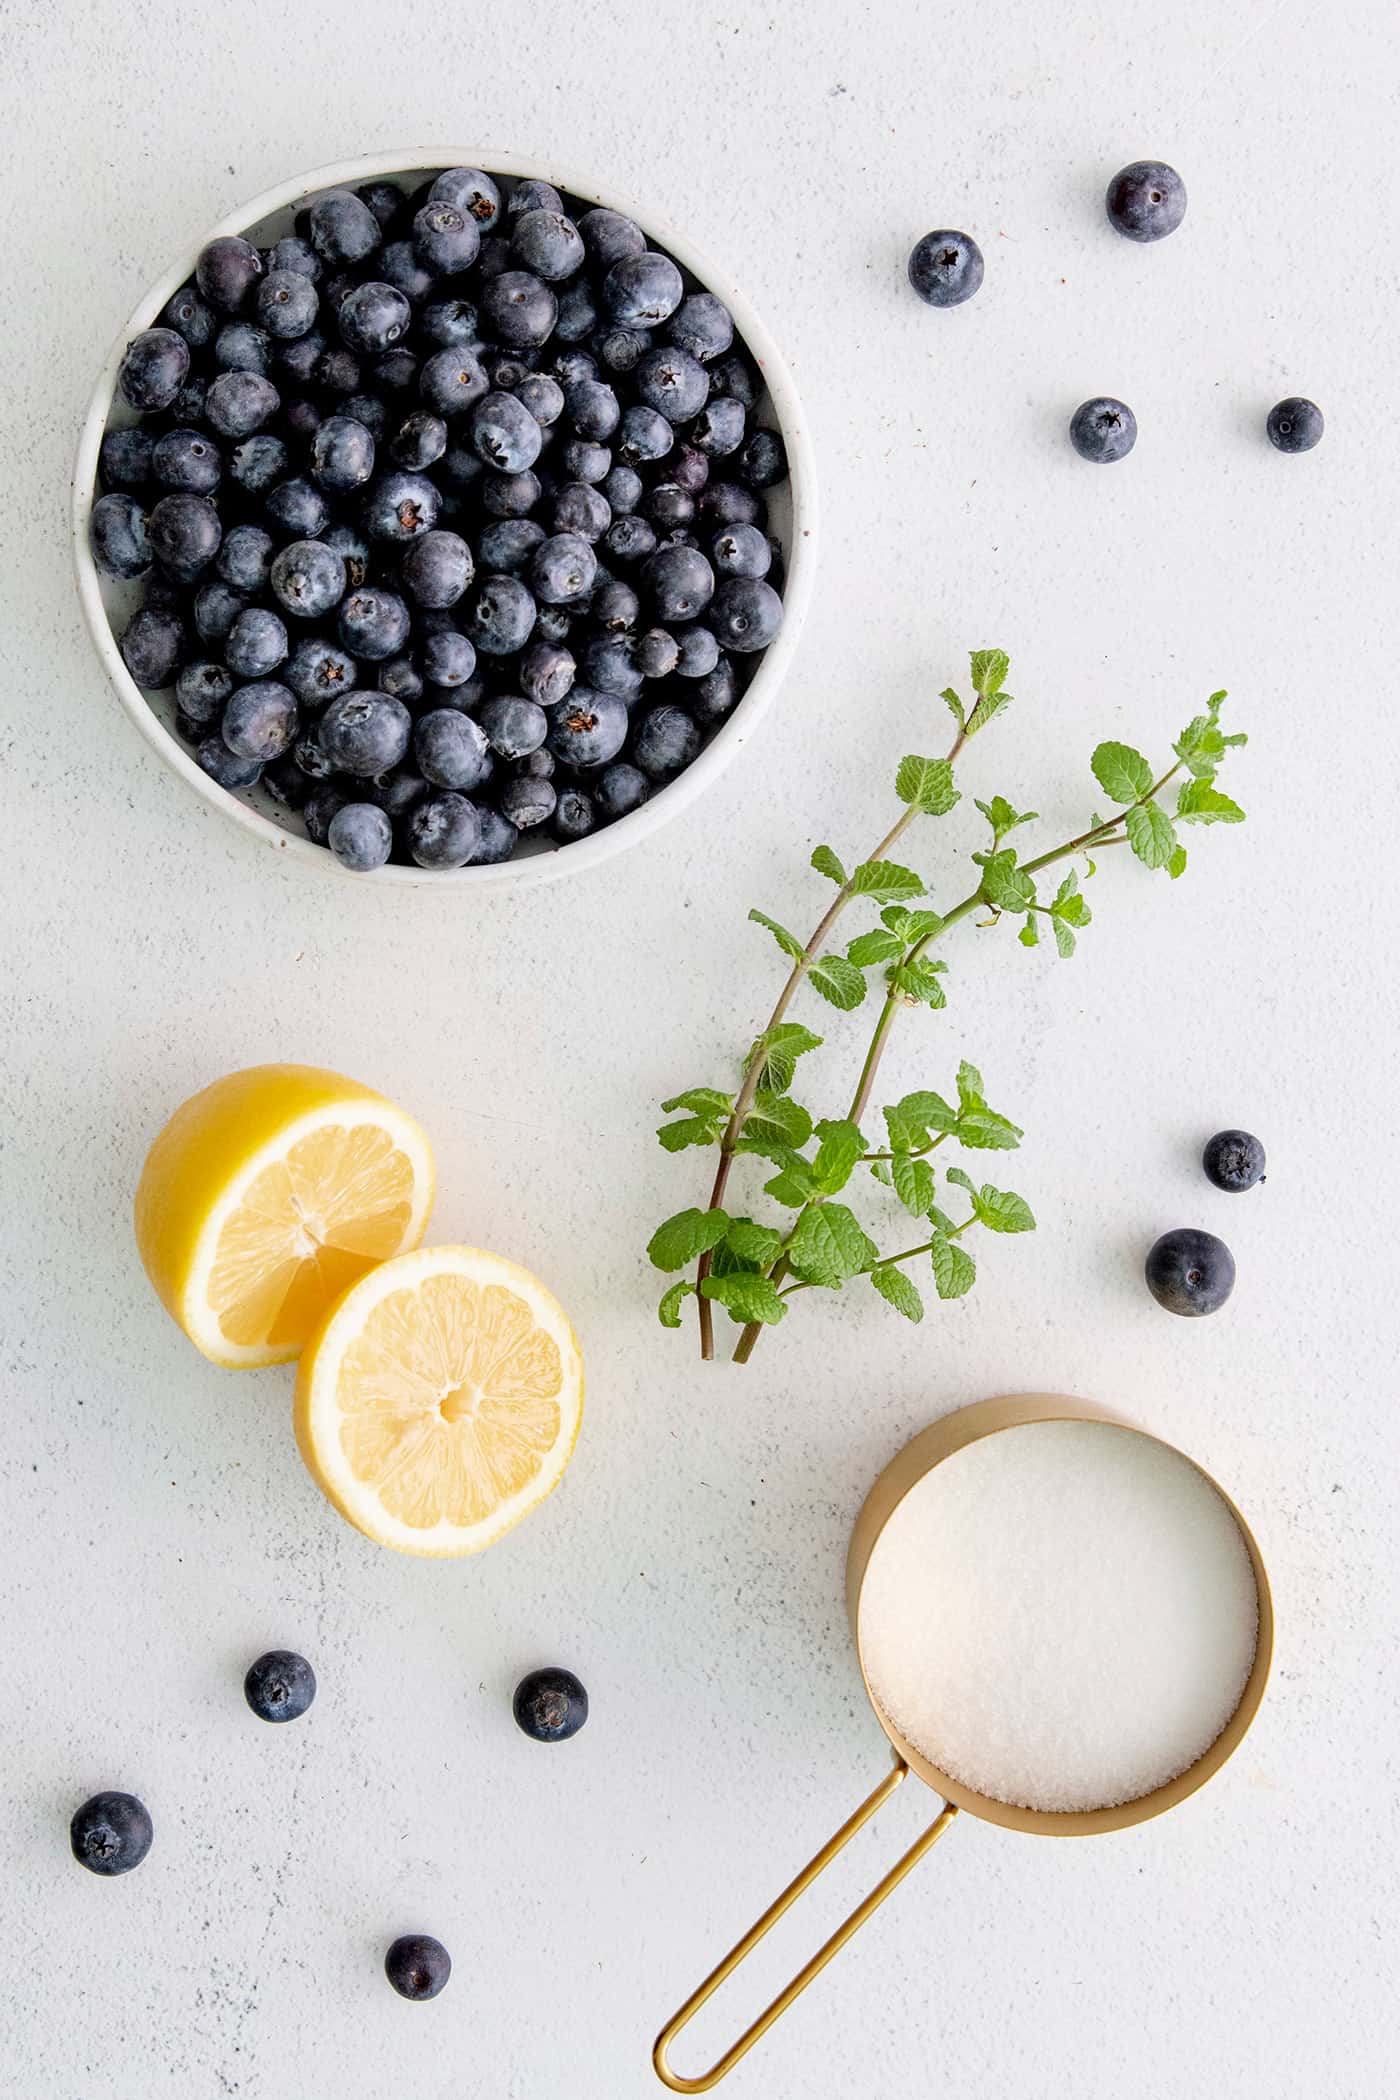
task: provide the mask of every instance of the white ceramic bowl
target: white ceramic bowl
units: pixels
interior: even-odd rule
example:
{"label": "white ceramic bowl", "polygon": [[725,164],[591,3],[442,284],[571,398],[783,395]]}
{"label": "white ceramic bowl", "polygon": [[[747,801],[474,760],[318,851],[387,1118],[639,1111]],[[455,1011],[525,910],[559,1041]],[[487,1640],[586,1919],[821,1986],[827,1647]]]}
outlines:
{"label": "white ceramic bowl", "polygon": [[130,337],[151,325],[174,292],[191,277],[197,255],[210,239],[240,233],[265,246],[290,229],[294,213],[309,196],[333,187],[353,187],[381,177],[422,178],[450,166],[473,166],[507,177],[541,176],[576,197],[629,214],[692,276],[722,299],[766,384],[766,405],[786,444],[790,480],[767,492],[770,528],[784,547],[784,620],[737,706],[690,767],[634,812],[586,838],[560,847],[528,836],[509,862],[434,873],[395,864],[350,879],[408,886],[473,888],[548,880],[585,871],[648,836],[690,804],[738,754],[771,702],[795,649],[812,588],[815,554],[816,494],[812,448],[792,378],[766,326],[726,271],[699,254],[688,240],[651,211],[567,168],[543,160],[478,149],[423,148],[347,161],[317,169],[266,191],[209,230],[141,300],[104,363],[82,431],[74,474],[73,530],[79,597],[99,656],[128,715],[159,755],[198,795],[249,834],[309,866],[343,875],[333,854],[304,837],[299,818],[257,791],[245,797],[223,790],[204,773],[171,726],[173,695],[147,695],[131,678],[120,655],[116,635],[139,600],[140,586],[101,577],[90,555],[89,520],[96,489],[100,441],[108,427],[136,420],[115,392],[118,367]]}

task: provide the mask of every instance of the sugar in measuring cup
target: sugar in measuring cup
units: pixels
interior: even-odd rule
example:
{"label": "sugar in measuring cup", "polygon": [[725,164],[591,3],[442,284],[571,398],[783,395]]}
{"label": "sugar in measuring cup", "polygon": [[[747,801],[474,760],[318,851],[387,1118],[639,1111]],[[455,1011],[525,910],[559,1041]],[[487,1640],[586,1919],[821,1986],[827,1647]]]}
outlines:
{"label": "sugar in measuring cup", "polygon": [[[1263,1562],[1243,1517],[1215,1483],[1186,1456],[1099,1405],[1061,1396],[1032,1394],[989,1400],[962,1409],[918,1434],[881,1473],[859,1514],[847,1561],[847,1601],[866,1690],[896,1757],[893,1769],[669,2021],[653,2049],[658,2076],[675,2092],[704,2092],[720,2081],[916,1865],[962,1809],[1006,1828],[1038,1834],[1083,1835],[1130,1827],[1176,1805],[1224,1764],[1246,1732],[1263,1695],[1272,1651],[1272,1604]],[[780,1994],[708,2071],[689,2079],[671,2069],[668,2051],[682,2028],[911,1771],[944,1798],[941,1813]]]}

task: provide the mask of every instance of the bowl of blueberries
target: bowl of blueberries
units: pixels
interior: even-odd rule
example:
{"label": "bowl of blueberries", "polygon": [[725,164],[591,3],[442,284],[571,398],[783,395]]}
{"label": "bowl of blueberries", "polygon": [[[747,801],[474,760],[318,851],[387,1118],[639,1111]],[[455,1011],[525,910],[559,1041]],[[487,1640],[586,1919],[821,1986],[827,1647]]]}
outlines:
{"label": "bowl of blueberries", "polygon": [[107,360],[84,427],[75,474],[75,540],[80,598],[99,653],[127,713],[166,762],[225,816],[284,852],[359,876],[410,884],[547,879],[600,861],[681,811],[738,752],[775,692],[800,630],[814,563],[815,489],[810,447],[793,384],[769,334],[740,291],[675,232],[589,181],[501,156],[424,151],[338,164],[270,190],[224,222],[144,298]]}

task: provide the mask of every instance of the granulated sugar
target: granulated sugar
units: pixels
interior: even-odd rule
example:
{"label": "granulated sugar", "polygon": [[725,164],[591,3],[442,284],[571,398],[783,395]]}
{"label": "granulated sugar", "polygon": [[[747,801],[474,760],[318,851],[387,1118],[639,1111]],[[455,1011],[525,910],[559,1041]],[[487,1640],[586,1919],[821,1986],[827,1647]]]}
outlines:
{"label": "granulated sugar", "polygon": [[1108,1807],[1136,1799],[1185,1770],[1208,1748],[1234,1713],[1253,1662],[1258,1630],[1257,1585],[1240,1530],[1222,1498],[1186,1459],[1131,1431],[1100,1423],[1051,1422],[1002,1431],[964,1448],[924,1476],[896,1508],[876,1543],[864,1578],[859,1615],[859,1644],[874,1697],[898,1731],[938,1767],[976,1791],[1019,1806],[1058,1811]]}

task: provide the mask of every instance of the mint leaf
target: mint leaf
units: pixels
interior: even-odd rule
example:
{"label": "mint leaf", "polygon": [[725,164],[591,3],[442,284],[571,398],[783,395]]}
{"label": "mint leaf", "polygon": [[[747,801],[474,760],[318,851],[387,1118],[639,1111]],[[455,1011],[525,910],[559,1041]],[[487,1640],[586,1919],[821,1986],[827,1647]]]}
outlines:
{"label": "mint leaf", "polygon": [[815,1193],[811,1173],[805,1162],[798,1161],[765,1184],[765,1193],[785,1208],[801,1209]]}
{"label": "mint leaf", "polygon": [[725,1212],[717,1209],[707,1211],[691,1208],[677,1214],[658,1227],[647,1247],[648,1256],[654,1266],[664,1271],[675,1271],[686,1267],[701,1254],[710,1250],[726,1237],[730,1222]]}
{"label": "mint leaf", "polygon": [[895,1105],[883,1110],[893,1149],[907,1151],[926,1146],[934,1134],[943,1134],[953,1130],[958,1122],[958,1115],[942,1097],[930,1091],[916,1091],[905,1096]]}
{"label": "mint leaf", "polygon": [[1167,866],[1177,845],[1176,835],[1170,818],[1154,801],[1128,809],[1125,819],[1127,837],[1136,856],[1150,869],[1159,869]]}
{"label": "mint leaf", "polygon": [[859,1005],[865,997],[866,983],[861,971],[852,963],[844,958],[828,955],[821,958],[810,967],[809,976],[814,988],[831,1004],[842,1010],[850,1010]]}
{"label": "mint leaf", "polygon": [[822,1287],[839,1288],[842,1282],[867,1266],[875,1258],[877,1250],[847,1207],[835,1202],[816,1205],[806,1211],[800,1219],[788,1250],[789,1265],[803,1280]]}
{"label": "mint leaf", "polygon": [[812,1119],[809,1112],[788,1095],[760,1089],[756,1092],[754,1107],[745,1123],[745,1138],[751,1141],[768,1137],[793,1148],[802,1148],[812,1133]]}
{"label": "mint leaf", "polygon": [[804,944],[794,935],[774,920],[755,908],[747,914],[750,920],[763,926],[771,932],[785,954],[795,960],[800,960],[805,954]]}
{"label": "mint leaf", "polygon": [[1085,899],[1080,891],[1077,871],[1071,868],[1061,883],[1050,908],[1052,916],[1070,926],[1082,926],[1089,923],[1092,915]]}
{"label": "mint leaf", "polygon": [[925,1160],[912,1158],[901,1152],[890,1162],[893,1188],[904,1208],[914,1217],[926,1216],[933,1202],[935,1185],[933,1169]]}
{"label": "mint leaf", "polygon": [[1005,797],[996,794],[989,803],[977,799],[976,806],[993,829],[994,845],[999,845],[1003,836],[1019,826],[1036,819],[1038,812],[1018,813]]}
{"label": "mint leaf", "polygon": [[940,1300],[951,1300],[965,1295],[972,1287],[976,1278],[975,1262],[960,1245],[940,1232],[934,1236],[930,1251],[936,1289]]}
{"label": "mint leaf", "polygon": [[658,1316],[661,1324],[668,1329],[679,1329],[682,1323],[680,1308],[685,1298],[696,1291],[695,1283],[687,1279],[670,1286],[661,1298],[658,1308]]}
{"label": "mint leaf", "polygon": [[950,687],[942,690],[940,696],[949,708],[958,724],[960,729],[965,728],[965,716],[963,704],[955,690]]}
{"label": "mint leaf", "polygon": [[937,1010],[946,1007],[947,999],[939,975],[947,966],[920,958],[888,972],[889,981],[907,998]]}
{"label": "mint leaf", "polygon": [[1095,778],[1112,800],[1121,804],[1133,804],[1150,791],[1153,778],[1151,768],[1146,758],[1132,747],[1119,742],[1109,741],[1099,745],[1092,755],[1091,764]]}
{"label": "mint leaf", "polygon": [[858,967],[863,968],[901,956],[906,944],[898,934],[884,927],[879,927],[857,936],[847,945],[847,958]]}
{"label": "mint leaf", "polygon": [[975,1203],[977,1192],[976,1186],[965,1170],[956,1166],[951,1166],[946,1169],[945,1177],[948,1181],[961,1187],[973,1197]]}
{"label": "mint leaf", "polygon": [[730,1218],[725,1238],[725,1247],[741,1260],[767,1266],[778,1257],[783,1236],[773,1228],[760,1225],[746,1217]]}
{"label": "mint leaf", "polygon": [[969,720],[969,733],[977,733],[987,726],[998,714],[1011,704],[1013,696],[1003,690],[978,700],[974,714]]}
{"label": "mint leaf", "polygon": [[959,1066],[956,1082],[961,1109],[983,1105],[984,1081],[979,1069],[971,1065],[970,1061],[963,1059]]}
{"label": "mint leaf", "polygon": [[1075,953],[1076,938],[1069,925],[1057,916],[1053,921],[1053,930],[1059,957],[1067,960]]}
{"label": "mint leaf", "polygon": [[918,808],[921,812],[937,816],[947,814],[961,797],[954,785],[951,764],[945,759],[933,759],[910,755],[901,760],[896,779],[896,793],[901,800]]}
{"label": "mint leaf", "polygon": [[851,877],[851,887],[853,894],[893,900],[924,895],[924,883],[914,872],[896,863],[885,860],[873,860],[859,864]]}
{"label": "mint leaf", "polygon": [[727,1118],[733,1107],[733,1097],[718,1090],[709,1088],[694,1088],[661,1103],[662,1112],[668,1114],[683,1110],[702,1116]]}
{"label": "mint leaf", "polygon": [[1036,891],[1032,878],[1016,865],[1016,856],[1013,849],[1009,848],[996,852],[984,864],[981,893],[987,902],[999,910],[1015,913],[1022,913],[1035,902]]}
{"label": "mint leaf", "polygon": [[1023,946],[1030,948],[1036,947],[1040,941],[1035,917],[1033,913],[1028,913],[1024,924],[1017,938]]}
{"label": "mint leaf", "polygon": [[872,1177],[883,1186],[892,1187],[891,1163],[886,1160],[873,1160],[870,1166]]}
{"label": "mint leaf", "polygon": [[787,1309],[776,1288],[767,1277],[748,1272],[737,1272],[727,1275],[706,1277],[700,1287],[702,1295],[724,1305],[738,1325],[753,1322],[776,1324],[785,1316]]}
{"label": "mint leaf", "polygon": [[1204,779],[1194,779],[1183,784],[1178,797],[1177,820],[1186,823],[1238,823],[1244,821],[1245,813],[1239,805]]}
{"label": "mint leaf", "polygon": [[880,913],[882,924],[895,933],[908,945],[929,938],[941,931],[944,921],[937,912],[922,909],[908,910],[899,906],[889,906]]}
{"label": "mint leaf", "polygon": [[1016,1149],[1024,1132],[1006,1117],[989,1109],[984,1097],[984,1083],[980,1071],[965,1060],[960,1065],[957,1080],[959,1107],[953,1133],[960,1145],[967,1149]]}
{"label": "mint leaf", "polygon": [[717,1143],[720,1135],[718,1128],[712,1121],[693,1117],[660,1126],[657,1131],[658,1140],[668,1152],[675,1153],[692,1146],[703,1146]]}
{"label": "mint leaf", "polygon": [[916,1287],[904,1271],[894,1264],[885,1264],[870,1270],[871,1283],[880,1296],[912,1323],[917,1324],[924,1318],[923,1302]]}
{"label": "mint leaf", "polygon": [[1035,1230],[1035,1222],[1032,1212],[1023,1198],[1013,1192],[997,1190],[989,1185],[985,1185],[973,1194],[977,1221],[993,1232],[1009,1234]]}
{"label": "mint leaf", "polygon": [[847,880],[843,864],[830,846],[825,844],[819,844],[813,851],[810,861],[811,866],[817,871],[827,876],[838,885],[843,885]]}
{"label": "mint leaf", "polygon": [[1172,880],[1178,879],[1185,871],[1188,859],[1187,849],[1178,843],[1167,863],[1167,872]]}
{"label": "mint leaf", "polygon": [[758,1085],[775,1092],[785,1092],[793,1080],[796,1059],[821,1046],[822,1038],[801,1024],[786,1022],[775,1025],[754,1041],[745,1061],[746,1072],[757,1058],[761,1060]]}
{"label": "mint leaf", "polygon": [[816,1124],[816,1133],[820,1141],[817,1155],[812,1167],[812,1176],[816,1189],[825,1195],[832,1195],[844,1187],[865,1149],[865,1141],[859,1128],[852,1121],[826,1121]]}
{"label": "mint leaf", "polygon": [[979,696],[986,699],[1000,692],[1009,669],[1009,658],[1006,652],[996,649],[973,651],[970,658],[972,683]]}

